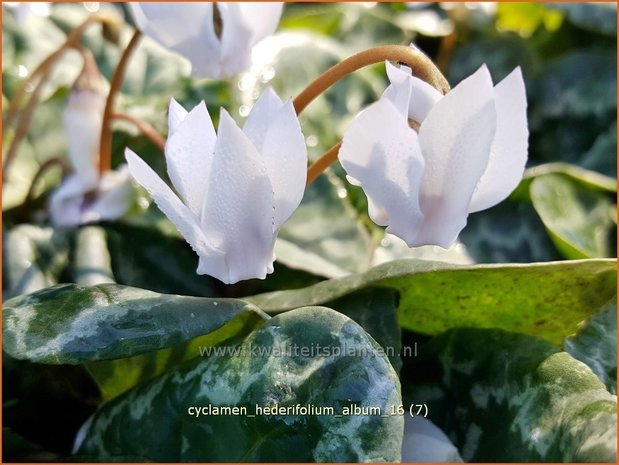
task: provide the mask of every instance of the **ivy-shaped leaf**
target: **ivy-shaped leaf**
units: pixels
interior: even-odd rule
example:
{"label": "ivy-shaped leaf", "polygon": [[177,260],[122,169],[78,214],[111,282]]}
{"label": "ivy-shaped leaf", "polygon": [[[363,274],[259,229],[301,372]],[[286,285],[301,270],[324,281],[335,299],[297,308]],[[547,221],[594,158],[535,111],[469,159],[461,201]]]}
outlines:
{"label": "ivy-shaped leaf", "polygon": [[111,284],[84,287],[72,284],[55,286],[5,302],[2,314],[3,320],[3,349],[13,357],[42,363],[63,364],[76,364],[93,361],[122,358],[180,344],[217,330],[235,318],[244,315],[257,325],[269,317],[247,302],[231,299],[216,299],[160,294],[150,291]]}
{"label": "ivy-shaped leaf", "polygon": [[496,330],[472,329],[453,329],[420,348],[420,357],[405,367],[403,373],[403,388],[406,402],[428,403],[428,417],[447,434],[457,447],[464,461],[483,462],[616,462],[617,414],[616,396],[611,395],[597,377],[587,366],[543,340],[525,335]]}
{"label": "ivy-shaped leaf", "polygon": [[387,287],[399,291],[398,320],[402,327],[421,333],[436,334],[458,326],[494,327],[540,336],[558,345],[567,335],[572,334],[578,323],[594,313],[616,295],[616,260],[584,260],[526,264],[462,265],[411,259],[395,261],[378,266],[365,273],[321,282],[303,289],[272,292],[246,298],[267,312],[279,312],[305,305],[320,305],[358,290],[374,286]]}
{"label": "ivy-shaped leaf", "polygon": [[[197,360],[183,368],[169,372],[149,384],[140,386],[106,405],[92,417],[78,451],[78,460],[111,461],[130,458],[135,461],[241,462],[286,461],[311,462],[378,462],[399,461],[403,430],[403,416],[388,414],[401,401],[399,381],[387,359],[378,352],[379,347],[361,327],[345,316],[324,307],[298,309],[272,318],[237,346],[219,347],[224,350],[218,355]],[[236,411],[196,414],[204,407],[237,407]],[[291,409],[273,414],[257,410],[265,407]],[[353,414],[355,406],[361,412],[371,407],[377,409],[374,414]],[[296,407],[314,409],[303,414]],[[353,409],[347,415],[345,408]]]}

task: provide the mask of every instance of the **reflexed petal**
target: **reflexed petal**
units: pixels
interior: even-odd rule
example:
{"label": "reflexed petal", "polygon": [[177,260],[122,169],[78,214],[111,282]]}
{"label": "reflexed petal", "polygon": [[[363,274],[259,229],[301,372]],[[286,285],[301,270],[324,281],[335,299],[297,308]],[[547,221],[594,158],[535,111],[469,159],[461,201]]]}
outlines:
{"label": "reflexed petal", "polygon": [[172,48],[189,39],[194,39],[200,36],[202,28],[206,25],[210,15],[211,5],[204,3],[183,2],[165,3],[137,2],[129,2],[128,6],[137,25],[140,30],[165,46]]}
{"label": "reflexed petal", "polygon": [[243,131],[253,143],[260,154],[262,151],[262,146],[268,130],[273,120],[284,104],[270,86],[265,89],[252,108],[243,127]]}
{"label": "reflexed petal", "polygon": [[93,203],[85,208],[82,214],[82,223],[88,223],[106,220],[114,220],[124,215],[130,207],[132,200],[133,189],[131,183],[132,179],[128,169],[127,165],[123,165],[115,170],[105,172],[100,179],[99,186],[96,192],[97,196]]}
{"label": "reflexed petal", "polygon": [[194,76],[206,76],[219,77],[220,67],[221,45],[215,34],[213,26],[213,4],[208,2],[172,2],[168,3],[150,2],[128,3],[133,17],[139,29],[164,46],[173,50],[189,59],[192,63]]}
{"label": "reflexed petal", "polygon": [[504,200],[518,185],[522,178],[527,158],[528,138],[526,93],[521,71],[518,67],[494,88],[494,98],[497,115],[497,127],[491,150],[488,166],[481,179],[473,195],[469,209],[471,213],[489,208]]}
{"label": "reflexed petal", "polygon": [[179,126],[181,122],[185,119],[188,113],[174,98],[172,98],[169,105],[168,120],[168,137],[170,137],[176,130]]}
{"label": "reflexed petal", "polygon": [[274,33],[278,25],[282,12],[283,6],[283,2],[244,2],[239,4],[239,11],[246,24],[251,25],[252,33],[251,46],[266,37]]}
{"label": "reflexed petal", "polygon": [[406,82],[411,75],[411,68],[404,66],[394,66],[390,61],[385,61],[386,71],[388,77],[391,83],[393,84]]}
{"label": "reflexed petal", "polygon": [[416,77],[410,77],[411,87],[411,93],[408,117],[420,123],[422,123],[436,103],[444,97],[439,91],[424,81]]}
{"label": "reflexed petal", "polygon": [[[373,222],[381,226],[386,226],[389,224],[388,215],[386,211],[375,204],[371,198],[367,197],[368,205],[368,213]],[[346,174],[346,178],[349,183],[357,187],[362,187],[362,183],[356,179]]]}
{"label": "reflexed petal", "polygon": [[[199,217],[207,190],[216,139],[215,131],[205,103],[201,101],[185,118],[166,142],[165,153],[168,174],[175,188],[185,203],[197,218]],[[170,104],[171,109],[174,104]]]}
{"label": "reflexed petal", "polygon": [[463,81],[438,102],[421,125],[419,133],[419,140],[426,165],[420,196],[420,203],[424,218],[423,226],[416,239],[410,244],[415,246],[433,244],[448,248],[465,226],[470,201],[474,190],[488,164],[490,149],[496,128],[496,114],[493,101],[493,89],[490,75],[486,67],[482,66],[478,71]]}
{"label": "reflexed petal", "polygon": [[387,71],[391,81],[391,83],[384,92],[382,97],[389,99],[405,120],[408,118],[409,107],[411,92],[411,77],[391,64],[392,63],[386,62]]}
{"label": "reflexed petal", "polygon": [[84,199],[85,194],[91,187],[85,186],[81,179],[76,175],[70,175],[63,181],[61,185],[52,192],[49,203],[50,219],[55,226],[76,226],[80,224],[81,220],[81,209]]}
{"label": "reflexed petal", "polygon": [[195,252],[209,264],[211,268],[208,273],[214,276],[225,269],[225,260],[222,252],[217,250],[209,243],[201,229],[197,217],[180,200],[176,195],[143,160],[130,150],[126,149],[125,154],[130,172],[137,182],[145,188],[153,198],[160,209],[176,227]]}
{"label": "reflexed petal", "polygon": [[200,36],[197,41],[194,39],[181,44],[178,51],[190,60],[192,64],[192,75],[197,78],[204,77],[220,78],[225,74],[222,68],[222,59],[223,53],[221,40],[218,38],[214,29],[213,7],[214,3],[204,2],[208,9],[206,23],[203,27]]}
{"label": "reflexed petal", "polygon": [[389,226],[389,218],[388,213],[385,209],[380,207],[375,204],[371,197],[367,197],[368,205],[368,213],[373,222],[380,226]]}
{"label": "reflexed petal", "polygon": [[414,238],[419,227],[422,217],[418,201],[418,192],[424,164],[418,144],[417,135],[408,125],[407,121],[387,99],[380,99],[357,116],[345,134],[339,154],[340,161],[348,175],[360,182],[372,206],[369,213],[373,221],[384,225],[388,219],[389,224],[387,231],[399,236],[408,242]]}
{"label": "reflexed petal", "polygon": [[274,215],[274,230],[278,231],[281,226],[292,214],[299,205],[304,195],[307,172],[307,151],[304,138],[296,113],[289,99],[274,117],[269,118],[270,126],[265,136],[261,154],[273,189],[275,210]]}
{"label": "reflexed petal", "polygon": [[242,16],[240,3],[217,3],[220,12],[223,25],[221,41],[221,76],[228,76],[236,74],[249,68],[251,64],[251,59],[252,37],[253,33],[252,26],[252,20],[247,20]]}
{"label": "reflexed petal", "polygon": [[[423,122],[429,112],[432,108],[443,96],[441,93],[429,84],[419,78],[412,76],[410,68],[404,66],[397,67],[386,61],[386,66],[387,74],[392,85],[386,89],[384,96],[391,99],[399,110],[405,105],[407,109],[408,117],[419,123]],[[408,87],[408,99],[405,100],[405,93],[399,92],[396,97],[390,89],[393,85],[401,87],[405,82]]]}
{"label": "reflexed petal", "polygon": [[349,175],[346,175],[346,178],[349,183],[355,186],[360,187],[362,185],[360,181]]}
{"label": "reflexed petal", "polygon": [[264,278],[273,259],[273,250],[275,239],[273,231],[273,215],[274,203],[272,187],[263,161],[248,137],[238,127],[226,111],[222,108],[210,181],[211,185],[204,203],[201,222],[205,235],[214,246],[226,252],[227,273],[222,273],[216,277],[226,283],[233,283],[243,279],[256,278]]}

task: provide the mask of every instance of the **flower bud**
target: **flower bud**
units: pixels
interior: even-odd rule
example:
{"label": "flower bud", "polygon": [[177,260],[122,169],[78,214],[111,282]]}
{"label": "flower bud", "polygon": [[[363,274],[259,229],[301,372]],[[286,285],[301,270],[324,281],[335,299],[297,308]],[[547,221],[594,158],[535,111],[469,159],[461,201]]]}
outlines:
{"label": "flower bud", "polygon": [[80,74],[73,85],[69,95],[67,106],[64,111],[63,120],[68,139],[69,157],[74,173],[80,178],[85,185],[94,186],[98,177],[98,153],[102,121],[107,92],[107,85],[97,66],[91,53],[85,50],[84,55],[84,65]]}

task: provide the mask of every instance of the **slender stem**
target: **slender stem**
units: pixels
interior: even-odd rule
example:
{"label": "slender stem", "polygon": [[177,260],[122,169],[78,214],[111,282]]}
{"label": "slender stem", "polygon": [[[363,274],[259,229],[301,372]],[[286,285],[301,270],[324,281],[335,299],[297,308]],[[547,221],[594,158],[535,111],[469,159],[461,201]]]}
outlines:
{"label": "slender stem", "polygon": [[41,76],[41,80],[45,80],[53,63],[62,56],[67,49],[66,41],[60,48],[51,54],[42,62],[38,66],[32,73],[22,84],[22,85],[11,100],[8,107],[7,114],[2,125],[6,128],[12,125],[17,115],[23,99],[30,88],[34,85],[34,81]]}
{"label": "slender stem", "polygon": [[136,30],[124,51],[116,68],[112,77],[109,93],[106,102],[104,110],[100,137],[99,164],[99,170],[100,174],[111,169],[112,143],[112,138],[111,121],[116,97],[121,87],[130,56],[138,44],[141,37],[141,32]]}
{"label": "slender stem", "polygon": [[12,98],[7,111],[7,115],[3,122],[3,127],[7,128],[8,126],[12,125],[21,105],[22,100],[28,92],[27,89],[32,88],[36,79],[40,78],[43,80],[47,79],[51,66],[69,49],[77,47],[82,36],[88,27],[95,22],[102,23],[108,23],[114,21],[106,16],[96,15],[92,15],[87,18],[78,26],[70,32],[62,45],[37,66],[27,79],[25,79],[20,88]]}
{"label": "slender stem", "polygon": [[387,60],[401,63],[411,68],[415,76],[425,81],[444,94],[450,90],[448,82],[430,59],[419,50],[407,46],[397,45],[384,45],[360,52],[344,60],[330,68],[312,82],[295,98],[293,104],[298,115],[317,97],[342,78],[366,66],[382,62]]}
{"label": "slender stem", "polygon": [[25,108],[21,113],[15,131],[14,136],[11,142],[4,160],[2,174],[2,180],[5,181],[8,171],[16,156],[20,144],[26,135],[31,121],[34,110],[38,103],[40,98],[44,83],[44,79],[41,79],[32,93],[29,101]]}
{"label": "slender stem", "polygon": [[[86,30],[92,23],[113,23],[114,20],[102,15],[91,15],[78,26],[70,32],[62,45],[39,64],[27,79],[23,83],[12,99],[7,110],[7,115],[3,122],[5,133],[7,128],[14,123],[19,113],[19,120],[12,140],[2,167],[2,181],[6,179],[9,169],[16,155],[19,145],[25,136],[31,120],[34,109],[38,104],[43,86],[51,73],[53,65],[70,49],[80,49],[79,41]],[[25,108],[20,112],[24,97],[29,93],[28,89],[32,88],[35,82],[37,83]]]}
{"label": "slender stem", "polygon": [[[387,60],[401,63],[411,68],[414,75],[428,83],[444,94],[448,92],[450,88],[449,84],[435,64],[424,54],[417,49],[406,46],[396,45],[386,45],[373,48],[356,54],[331,67],[312,82],[294,99],[293,104],[297,114],[301,113],[312,101],[338,81],[344,77],[366,66],[382,62]],[[339,150],[341,146],[341,141],[331,148],[319,158],[308,168],[306,186],[310,185],[324,170],[337,160]]]}
{"label": "slender stem", "polygon": [[307,176],[306,187],[310,185],[313,181],[333,163],[337,160],[339,150],[342,144],[341,141],[332,147],[313,163],[309,167],[307,172]]}
{"label": "slender stem", "polygon": [[114,113],[111,118],[114,120],[124,121],[128,122],[132,124],[145,136],[149,139],[162,151],[164,150],[165,146],[165,140],[151,125],[146,122],[128,114],[124,113]]}
{"label": "slender stem", "polygon": [[52,158],[45,161],[39,168],[31,182],[28,192],[25,199],[24,204],[28,205],[33,200],[34,192],[37,183],[48,170],[58,164],[62,169],[64,175],[70,171],[70,167],[64,159],[58,158]]}

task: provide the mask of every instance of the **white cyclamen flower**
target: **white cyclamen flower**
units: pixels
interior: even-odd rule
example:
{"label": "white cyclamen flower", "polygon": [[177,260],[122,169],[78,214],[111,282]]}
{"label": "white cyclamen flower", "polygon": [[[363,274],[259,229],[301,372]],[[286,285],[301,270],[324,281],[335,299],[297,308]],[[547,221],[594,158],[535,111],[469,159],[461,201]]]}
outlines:
{"label": "white cyclamen flower", "polygon": [[141,31],[164,46],[184,56],[191,61],[195,77],[210,77],[217,78],[234,75],[249,68],[252,48],[258,42],[273,33],[277,27],[284,3],[264,2],[231,3],[217,2],[172,2],[168,3],[132,2],[128,4],[136,24]]}
{"label": "white cyclamen flower", "polygon": [[51,8],[50,2],[3,2],[3,4],[12,10],[16,21],[20,25],[24,25],[32,16],[45,17],[49,16]]}
{"label": "white cyclamen flower", "polygon": [[253,107],[241,131],[225,109],[221,109],[218,134],[216,134],[205,103],[201,102],[189,114],[173,99],[169,105],[169,135],[166,143],[165,152],[168,175],[180,199],[141,158],[127,148],[126,156],[131,174],[148,191],[164,214],[172,221],[199,257],[197,274],[208,274],[228,284],[251,278],[264,278],[273,271],[274,245],[279,229],[299,205],[304,192],[306,177],[307,153],[303,135],[291,101],[284,102],[269,88],[262,95]]}
{"label": "white cyclamen flower", "polygon": [[72,89],[63,116],[63,120],[68,140],[69,158],[73,171],[50,196],[49,209],[52,223],[57,226],[72,226],[99,221],[116,219],[124,214],[129,208],[132,198],[131,178],[125,164],[116,171],[109,171],[99,177],[97,162],[103,113],[106,96],[106,85],[93,62],[87,61],[83,70]]}
{"label": "white cyclamen flower", "polygon": [[387,226],[387,231],[402,238],[409,246],[436,245],[448,248],[466,225],[468,214],[489,208],[503,200],[516,188],[522,177],[527,158],[528,138],[525,89],[520,68],[516,69],[502,81],[494,87],[488,70],[485,65],[444,95],[425,82],[411,75],[408,68],[398,68],[386,62],[390,84],[380,99],[358,115],[345,134],[339,157],[351,183],[361,186],[368,197],[369,215],[376,224]]}
{"label": "white cyclamen flower", "polygon": [[51,219],[53,224],[57,226],[73,226],[107,220],[114,220],[124,215],[130,207],[132,200],[132,179],[125,164],[115,170],[104,172],[100,178],[91,183],[87,183],[77,174],[73,174],[64,179],[60,186],[51,193],[49,206]]}

